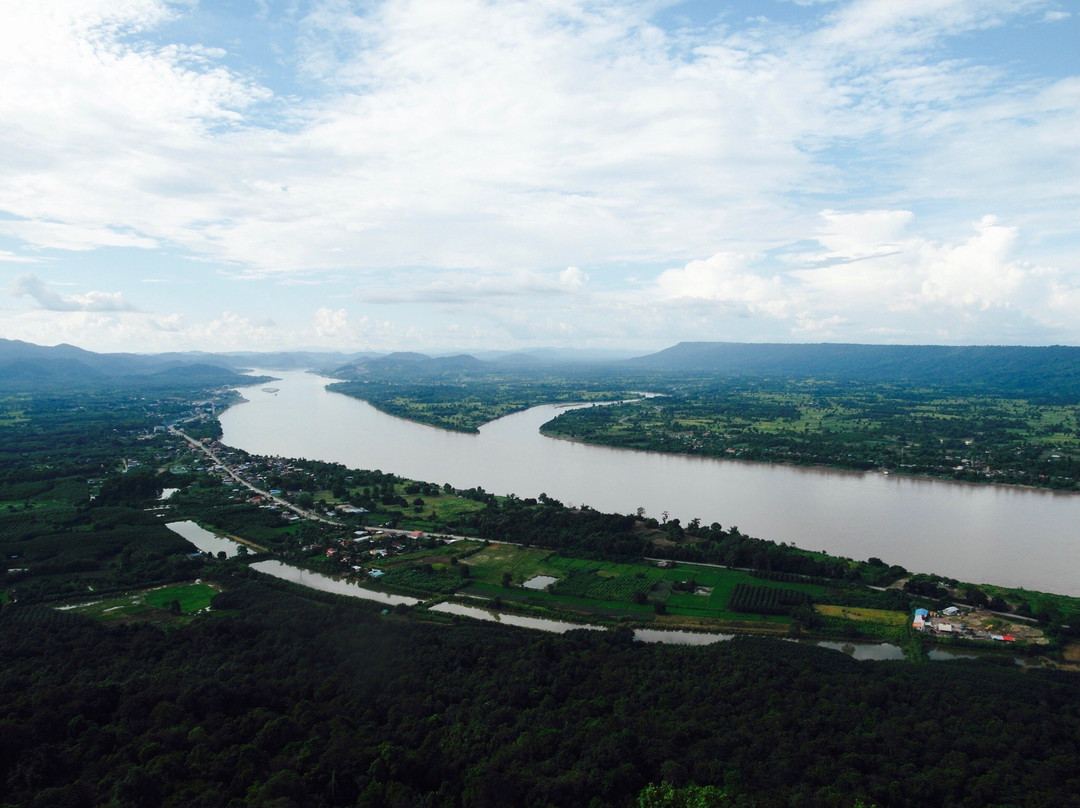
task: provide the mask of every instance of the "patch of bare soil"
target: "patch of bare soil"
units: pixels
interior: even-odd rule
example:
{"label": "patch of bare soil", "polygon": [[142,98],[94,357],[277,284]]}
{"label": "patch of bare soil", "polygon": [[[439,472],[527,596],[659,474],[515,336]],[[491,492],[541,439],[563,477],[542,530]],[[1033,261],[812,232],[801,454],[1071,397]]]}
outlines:
{"label": "patch of bare soil", "polygon": [[984,630],[994,634],[1011,636],[1018,642],[1023,642],[1033,644],[1045,644],[1049,643],[1040,627],[1021,621],[1011,621],[999,615],[983,610],[975,610],[964,616],[963,621],[970,627]]}

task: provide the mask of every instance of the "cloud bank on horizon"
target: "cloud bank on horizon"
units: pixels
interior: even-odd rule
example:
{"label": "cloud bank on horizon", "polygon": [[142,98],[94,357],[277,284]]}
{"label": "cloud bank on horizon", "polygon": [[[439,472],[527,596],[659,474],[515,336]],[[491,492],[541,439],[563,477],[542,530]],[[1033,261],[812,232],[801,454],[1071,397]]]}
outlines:
{"label": "cloud bank on horizon", "polygon": [[1054,0],[767,0],[750,4],[648,0],[253,0],[223,6],[202,0],[43,0],[0,5],[0,337],[105,350],[155,351],[314,348],[445,351],[544,345],[653,350],[681,340],[1080,344],[1080,19],[1070,3]]}

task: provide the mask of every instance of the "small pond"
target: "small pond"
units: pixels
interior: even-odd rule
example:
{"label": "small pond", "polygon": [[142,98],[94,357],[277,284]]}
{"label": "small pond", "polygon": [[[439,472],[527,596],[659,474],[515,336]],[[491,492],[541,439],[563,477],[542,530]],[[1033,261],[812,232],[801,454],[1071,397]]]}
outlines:
{"label": "small pond", "polygon": [[861,643],[826,641],[812,641],[800,641],[800,644],[811,645],[838,651],[846,654],[857,660],[863,661],[902,660],[906,658],[902,649],[898,646],[886,643]]}
{"label": "small pond", "polygon": [[415,605],[420,603],[420,599],[366,589],[351,581],[337,579],[318,573],[291,566],[275,560],[265,560],[251,564],[250,568],[269,575],[314,589],[334,594],[380,602],[393,606],[398,604]]}
{"label": "small pond", "polygon": [[548,585],[556,583],[559,579],[557,577],[545,575],[538,575],[521,584],[523,588],[533,590],[544,590]]}
{"label": "small pond", "polygon": [[[930,660],[935,661],[968,660],[984,658],[990,655],[1000,653],[995,651],[982,651],[978,649],[962,649],[943,647],[936,647],[928,650],[927,655]],[[1027,663],[1023,657],[1013,657],[1013,663],[1018,666],[1025,666]]]}
{"label": "small pond", "polygon": [[166,527],[188,540],[201,552],[209,552],[216,556],[218,552],[224,551],[228,558],[237,555],[242,544],[217,535],[203,528],[192,520],[168,523]]}
{"label": "small pond", "polygon": [[555,633],[563,633],[575,629],[606,630],[605,627],[587,624],[578,624],[506,613],[495,613],[479,608],[453,603],[444,602],[431,606],[431,611],[447,613],[492,622],[497,622],[508,625],[535,629]]}
{"label": "small pond", "polygon": [[648,643],[659,643],[679,645],[707,645],[733,639],[734,634],[705,633],[671,630],[641,629],[634,629],[634,639]]}

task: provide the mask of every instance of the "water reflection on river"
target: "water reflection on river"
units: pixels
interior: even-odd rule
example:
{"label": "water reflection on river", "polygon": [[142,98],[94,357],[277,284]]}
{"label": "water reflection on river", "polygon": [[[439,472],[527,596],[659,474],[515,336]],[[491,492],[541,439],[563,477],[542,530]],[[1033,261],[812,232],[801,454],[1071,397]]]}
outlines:
{"label": "water reflection on river", "polygon": [[270,395],[257,386],[242,390],[248,400],[221,415],[225,443],[258,454],[319,459],[358,468],[380,469],[423,481],[529,497],[543,492],[568,504],[585,503],[602,511],[631,513],[642,507],[650,515],[735,525],[748,534],[859,559],[876,556],[914,571],[935,572],[962,579],[1080,595],[1080,496],[1010,487],[966,485],[924,479],[619,450],[547,438],[539,434],[539,426],[559,413],[556,406],[539,407],[487,424],[475,435],[448,432],[385,415],[363,402],[324,390],[327,380],[302,372],[276,372],[278,392]]}
{"label": "water reflection on river", "polygon": [[317,590],[334,594],[380,602],[390,605],[416,605],[420,603],[420,599],[366,589],[351,581],[332,578],[323,574],[299,568],[274,560],[265,560],[250,564],[251,568],[263,573]]}

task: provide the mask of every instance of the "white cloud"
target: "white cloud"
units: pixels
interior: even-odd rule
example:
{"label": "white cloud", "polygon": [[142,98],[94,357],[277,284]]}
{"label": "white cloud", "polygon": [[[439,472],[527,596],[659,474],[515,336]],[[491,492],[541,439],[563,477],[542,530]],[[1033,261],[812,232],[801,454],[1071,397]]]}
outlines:
{"label": "white cloud", "polygon": [[461,273],[445,273],[437,279],[418,282],[399,281],[397,286],[389,288],[363,288],[357,291],[357,299],[362,302],[388,304],[411,303],[428,303],[451,304],[469,303],[490,298],[529,298],[583,294],[589,277],[577,267],[569,267],[555,276],[535,272],[523,271],[499,275],[480,275]]}
{"label": "white cloud", "polygon": [[148,320],[149,327],[153,329],[171,333],[179,333],[185,328],[185,319],[183,315],[175,313],[159,318],[152,318]]}
{"label": "white cloud", "polygon": [[35,309],[6,319],[4,323],[4,337],[12,339],[18,339],[43,345],[54,345],[62,343],[74,344],[91,350],[112,351],[133,351],[146,352],[171,350],[171,344],[158,341],[151,336],[145,326],[145,315],[125,314],[122,318],[113,313],[90,311],[58,311],[43,309]]}
{"label": "white cloud", "polygon": [[40,262],[40,259],[33,257],[20,255],[6,250],[0,250],[0,262],[15,263],[36,263]]}
{"label": "white cloud", "polygon": [[850,213],[828,210],[820,213],[824,222],[816,239],[829,251],[817,260],[839,259],[854,260],[895,251],[901,235],[913,216],[912,211],[898,210],[885,210]]}
{"label": "white cloud", "polygon": [[639,289],[608,300],[611,309],[597,314],[596,320],[607,323],[617,322],[620,308],[638,324],[636,334],[652,333],[663,342],[682,340],[804,340],[954,342],[1063,341],[1063,337],[1078,338],[1075,324],[1080,318],[1080,284],[1062,270],[1018,260],[1015,254],[1021,231],[988,215],[968,226],[968,233],[939,241],[913,231],[918,222],[909,210],[823,211],[817,242],[786,252],[781,263],[767,255],[722,254],[664,271]]}
{"label": "white cloud", "polygon": [[1001,26],[1006,19],[1027,12],[1036,12],[1046,5],[1044,0],[903,0],[855,0],[836,12],[826,33],[827,40],[848,50],[858,50],[866,56],[894,56],[896,50],[921,50],[931,47],[938,38]]}
{"label": "white cloud", "polygon": [[52,289],[32,272],[18,276],[9,287],[9,294],[19,297],[30,296],[44,309],[56,311],[112,312],[133,311],[135,307],[123,298],[122,293],[93,291],[78,295],[62,295]]}
{"label": "white cloud", "polygon": [[[144,2],[106,25],[102,8],[86,23],[65,18],[67,8],[11,13],[7,21],[20,40],[0,69],[16,91],[5,107],[17,125],[2,144],[10,156],[0,206],[25,219],[79,227],[77,238],[23,224],[13,233],[36,244],[64,249],[92,246],[85,228],[108,231],[96,243],[116,244],[117,232],[182,247],[258,272],[353,266],[465,266],[496,271],[507,265],[564,265],[579,257],[684,255],[702,252],[721,232],[776,204],[766,196],[788,187],[811,168],[796,139],[825,118],[813,100],[819,77],[788,71],[774,59],[712,37],[693,53],[681,53],[648,19],[649,6],[563,3],[554,5],[421,0],[375,4],[362,16],[333,3],[316,7],[305,23],[313,49],[305,63],[326,89],[323,98],[295,105],[214,64],[213,51],[146,44],[168,7]],[[278,106],[286,126],[276,131],[246,123],[243,112],[258,102]]]}
{"label": "white cloud", "polygon": [[684,268],[666,270],[656,279],[656,291],[664,301],[708,301],[742,307],[752,314],[760,312],[775,316],[782,316],[788,308],[788,293],[779,276],[764,276],[747,268],[748,261],[745,256],[729,254],[717,254],[706,260],[689,262]]}
{"label": "white cloud", "polygon": [[190,194],[222,191],[206,147],[240,121],[243,108],[267,95],[262,89],[212,63],[213,53],[206,48],[151,44],[153,28],[181,11],[177,6],[156,0],[92,1],[43,0],[36,3],[0,3],[0,103],[6,121],[0,139],[0,207],[25,221],[5,221],[3,231],[40,246],[79,251],[100,246],[155,247],[160,241],[183,241],[182,233],[214,207]]}
{"label": "white cloud", "polygon": [[1017,291],[1029,273],[1015,263],[1007,261],[1016,237],[1016,229],[998,225],[994,217],[986,216],[976,225],[977,235],[958,246],[943,246],[929,252],[924,267],[925,278],[921,286],[920,302],[958,307],[976,307],[984,309],[994,306],[1007,306],[1012,302]]}
{"label": "white cloud", "polygon": [[329,344],[353,344],[356,339],[356,331],[350,326],[347,312],[343,309],[334,310],[324,307],[315,312],[313,331],[318,338],[329,341]]}
{"label": "white cloud", "polygon": [[791,333],[795,337],[800,337],[808,340],[823,341],[835,340],[842,332],[842,327],[848,325],[849,321],[841,315],[835,315],[816,318],[804,315],[795,318]]}
{"label": "white cloud", "polygon": [[[187,9],[162,2],[49,2],[5,5],[0,20],[9,47],[0,50],[0,91],[9,126],[0,139],[0,208],[21,217],[0,230],[39,246],[66,250],[175,244],[254,276],[318,268],[463,267],[499,274],[508,266],[547,266],[600,260],[663,261],[715,252],[721,243],[752,251],[798,237],[810,219],[784,199],[787,192],[843,191],[849,184],[821,149],[837,138],[854,147],[946,126],[962,128],[940,144],[918,140],[928,161],[973,130],[956,121],[978,116],[978,108],[954,119],[936,105],[984,93],[996,76],[934,56],[932,44],[945,35],[978,30],[1039,7],[1023,0],[916,0],[904,4],[866,0],[837,5],[808,29],[704,30],[694,39],[665,32],[650,22],[653,4],[476,2],[472,0],[398,0],[368,4],[361,12],[339,3],[316,3],[301,24],[300,59],[317,96],[303,101],[279,96],[221,65],[222,51],[201,45],[155,44],[156,26]],[[1002,120],[997,145],[1015,142],[1019,121],[1031,121],[1030,92]],[[859,59],[898,49],[906,55],[887,70],[864,72]],[[842,43],[842,53],[822,49],[822,39]],[[965,172],[966,188],[989,183]]]}
{"label": "white cloud", "polygon": [[279,344],[281,339],[280,329],[273,319],[266,317],[252,317],[229,311],[226,311],[212,321],[193,324],[187,328],[186,334],[188,338],[200,344],[235,345],[254,345],[273,346]]}
{"label": "white cloud", "polygon": [[268,316],[248,316],[230,310],[200,318],[181,313],[159,314],[131,311],[122,314],[88,310],[37,308],[4,319],[3,337],[48,345],[66,342],[97,351],[130,351],[149,353],[180,350],[232,351],[236,350],[265,351],[308,349],[394,350],[403,345],[420,345],[431,348],[445,348],[454,337],[437,324],[427,328],[364,317],[354,318],[344,310],[320,309],[305,319],[281,323]]}
{"label": "white cloud", "polygon": [[583,289],[588,281],[588,275],[577,267],[571,266],[564,270],[559,275],[559,285],[563,288],[570,290],[578,290]]}
{"label": "white cloud", "polygon": [[[280,95],[234,67],[242,59],[210,42],[175,42],[174,31],[195,31],[210,18],[198,4],[147,0],[44,0],[0,5],[0,234],[11,240],[0,261],[63,260],[76,250],[81,267],[123,251],[137,250],[153,280],[182,257],[206,262],[223,277],[247,279],[250,293],[227,301],[231,313],[218,318],[197,311],[82,321],[103,339],[140,334],[189,344],[353,340],[566,340],[768,337],[864,334],[889,339],[933,332],[935,319],[961,318],[984,331],[1010,318],[1076,336],[1076,223],[1080,205],[1080,76],[1040,74],[1038,61],[984,61],[954,47],[988,29],[1064,19],[1045,0],[799,0],[798,23],[735,19],[664,30],[655,21],[664,3],[605,0],[377,0],[362,4],[319,0],[275,20],[298,38],[276,67],[294,81]],[[40,281],[21,281],[22,294],[70,315],[129,306],[120,292],[63,295]],[[371,303],[395,304],[385,322],[362,316]],[[333,275],[335,299],[314,294]],[[57,328],[69,334],[80,320],[57,317]],[[987,220],[969,229],[988,210],[1008,225]],[[633,287],[626,272],[653,279]],[[193,25],[166,25],[190,14]]]}
{"label": "white cloud", "polygon": [[127,247],[143,249],[153,249],[161,245],[152,239],[128,233],[117,232],[111,227],[92,227],[72,225],[59,222],[16,220],[0,221],[0,234],[12,236],[39,246],[54,249],[73,251],[87,251],[102,247]]}
{"label": "white cloud", "polygon": [[[794,284],[791,309],[812,324],[832,318],[834,326],[855,327],[860,334],[897,333],[929,342],[947,332],[951,339],[974,339],[986,342],[1007,342],[999,328],[1018,329],[1050,339],[1075,332],[1066,315],[1080,316],[1078,286],[1058,269],[1030,264],[1014,257],[1020,229],[999,223],[995,216],[986,216],[973,224],[974,234],[966,238],[939,242],[890,226],[879,228],[877,238],[848,239],[846,250],[836,250],[813,269],[798,269],[789,273]],[[907,226],[912,218],[897,210],[895,218],[877,210],[867,217],[870,224],[890,221]],[[822,261],[822,254],[809,252],[794,260]],[[844,214],[846,224],[859,223],[862,214]],[[836,216],[829,211],[828,222],[836,222]],[[826,233],[821,239],[828,242],[834,234]]]}

